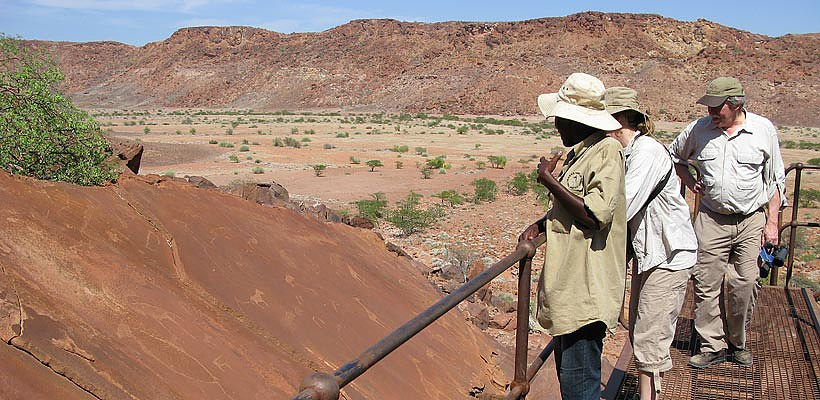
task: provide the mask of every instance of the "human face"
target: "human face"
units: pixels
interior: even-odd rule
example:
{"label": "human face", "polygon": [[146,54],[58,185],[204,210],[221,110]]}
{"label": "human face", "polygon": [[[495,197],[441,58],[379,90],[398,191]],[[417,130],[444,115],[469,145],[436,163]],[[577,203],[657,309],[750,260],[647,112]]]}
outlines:
{"label": "human face", "polygon": [[556,116],[555,121],[555,126],[561,136],[562,142],[565,147],[571,147],[579,143],[587,137],[588,137],[591,132],[587,126],[574,121]]}
{"label": "human face", "polygon": [[724,101],[721,105],[714,107],[708,107],[708,112],[714,125],[722,129],[726,129],[732,126],[736,121],[741,111],[741,105],[733,106]]}
{"label": "human face", "polygon": [[619,113],[613,114],[613,117],[620,123],[622,127],[617,130],[609,131],[607,135],[617,140],[625,149],[628,145],[635,133],[635,131],[627,127],[630,125],[624,112]]}

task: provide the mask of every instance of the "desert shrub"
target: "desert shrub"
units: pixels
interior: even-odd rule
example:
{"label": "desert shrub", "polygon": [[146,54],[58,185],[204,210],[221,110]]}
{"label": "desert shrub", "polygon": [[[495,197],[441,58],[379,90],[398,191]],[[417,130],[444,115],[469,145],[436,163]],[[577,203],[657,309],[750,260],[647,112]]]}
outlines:
{"label": "desert shrub", "polygon": [[396,161],[395,162],[396,169],[402,169],[403,165],[403,162],[398,160]]}
{"label": "desert shrub", "polygon": [[242,139],[241,144],[248,145],[246,144],[250,144],[249,143],[248,139]]}
{"label": "desert shrub", "polygon": [[327,167],[327,165],[325,164],[314,164],[316,165],[312,165],[312,167],[314,171],[315,176],[319,177],[320,176],[321,176],[324,171]]}
{"label": "desert shrub", "polygon": [[170,171],[170,170],[162,173],[162,176],[171,177],[175,177],[175,171]]}
{"label": "desert shrub", "polygon": [[480,178],[475,180],[471,183],[475,188],[475,192],[473,202],[478,203],[485,201],[490,202],[495,201],[498,190],[496,182],[490,179],[486,178]]}
{"label": "desert shrub", "polygon": [[301,148],[301,143],[297,140],[291,137],[288,136],[284,138],[284,144],[289,147],[297,148]]}
{"label": "desert shrub", "polygon": [[232,128],[228,128],[227,130],[226,128],[225,135],[233,135],[233,130]]}
{"label": "desert shrub", "polygon": [[324,145],[323,143],[323,149],[328,150],[335,148],[335,146],[329,143],[325,143]]}
{"label": "desert shrub", "polygon": [[358,215],[363,217],[372,222],[375,222],[386,215],[387,205],[387,200],[383,192],[379,192],[371,194],[372,200],[362,200],[355,202],[358,211]]}
{"label": "desert shrub", "polygon": [[352,165],[353,164],[360,164],[361,162],[362,161],[358,158],[353,156],[350,156],[349,159]]}
{"label": "desert shrub", "polygon": [[274,139],[274,146],[277,147],[284,147],[284,144],[281,138],[278,137]]}
{"label": "desert shrub", "polygon": [[405,237],[428,227],[438,219],[443,214],[438,207],[434,206],[426,210],[420,208],[420,200],[423,196],[415,192],[411,191],[404,200],[396,203],[395,209],[391,210],[386,219],[402,231]]}
{"label": "desert shrub", "polygon": [[540,204],[546,208],[549,204],[549,199],[550,193],[548,189],[543,185],[537,182],[537,178],[538,174],[537,170],[532,172],[528,175],[528,179],[530,183],[530,187],[536,196],[536,201]]}
{"label": "desert shrub", "polygon": [[500,156],[492,155],[487,157],[490,163],[492,168],[494,168],[503,169],[506,165],[507,161],[507,157],[505,156]]}
{"label": "desert shrub", "polygon": [[307,143],[312,142],[312,139],[308,137],[303,137],[301,140],[301,142],[303,142]]}
{"label": "desert shrub", "polygon": [[337,133],[336,136],[338,138],[348,138],[349,136],[350,135],[346,132],[339,132],[341,133]]}
{"label": "desert shrub", "polygon": [[449,167],[446,163],[445,156],[438,156],[436,157],[428,160],[426,164],[428,168],[434,169],[449,168]]}
{"label": "desert shrub", "polygon": [[245,145],[243,145],[239,147],[238,151],[243,152],[248,152],[250,150],[249,146]]}
{"label": "desert shrub", "polygon": [[232,155],[229,155],[229,161],[233,163],[238,163],[239,161],[238,156],[234,154],[230,154]]}
{"label": "desert shrub", "polygon": [[406,145],[394,145],[391,150],[391,151],[401,153],[405,153],[409,151],[409,147]]}
{"label": "desert shrub", "polygon": [[196,130],[193,126],[192,128],[190,128],[189,132],[192,136],[193,135],[196,133]]}
{"label": "desert shrub", "polygon": [[370,172],[374,172],[375,168],[383,166],[383,164],[380,160],[372,159],[374,160],[369,160],[365,163],[370,167]]}
{"label": "desert shrub", "polygon": [[465,203],[464,202],[464,198],[455,190],[446,190],[432,195],[432,197],[440,198],[442,203],[443,204],[447,203],[451,207]]}
{"label": "desert shrub", "polygon": [[820,165],[820,158],[811,158],[813,159],[809,159],[806,163],[812,165]]}
{"label": "desert shrub", "polygon": [[421,155],[427,152],[427,149],[423,147],[415,147],[415,149],[414,150],[417,155]]}
{"label": "desert shrub", "polygon": [[801,189],[799,192],[799,207],[805,207],[812,208],[817,207],[817,202],[820,201],[820,190],[814,189]]}
{"label": "desert shrub", "polygon": [[482,170],[486,168],[486,162],[482,161],[477,161],[476,164],[476,168],[480,170]]}
{"label": "desert shrub", "polygon": [[422,179],[431,179],[433,170],[427,166],[426,166],[420,169],[421,176],[422,174]]}
{"label": "desert shrub", "polygon": [[218,144],[218,141],[214,139],[210,139],[208,143],[211,144]]}
{"label": "desert shrub", "polygon": [[109,145],[102,136],[98,123],[87,113],[75,107],[69,99],[59,92],[58,87],[65,78],[50,57],[43,50],[23,46],[19,40],[0,34],[0,111],[0,167],[12,173],[47,180],[60,180],[82,185],[96,185],[115,180],[118,176],[116,165],[106,162],[106,158],[112,154]]}
{"label": "desert shrub", "polygon": [[260,166],[257,166],[253,168],[252,171],[253,174],[262,174],[264,173],[264,169]]}
{"label": "desert shrub", "polygon": [[230,142],[220,142],[219,145],[221,147],[232,148],[234,147],[234,143]]}
{"label": "desert shrub", "polygon": [[517,172],[506,184],[505,189],[507,193],[517,196],[520,196],[526,193],[530,187],[530,180],[528,176],[522,172]]}

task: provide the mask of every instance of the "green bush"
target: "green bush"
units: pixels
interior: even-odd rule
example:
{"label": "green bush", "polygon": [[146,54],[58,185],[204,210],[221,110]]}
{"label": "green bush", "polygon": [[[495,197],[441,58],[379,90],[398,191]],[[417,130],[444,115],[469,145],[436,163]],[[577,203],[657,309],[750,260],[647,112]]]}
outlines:
{"label": "green bush", "polygon": [[404,235],[407,236],[424,229],[428,227],[438,219],[442,214],[441,209],[435,206],[426,210],[419,208],[419,202],[422,196],[412,190],[404,200],[397,202],[396,208],[390,211],[386,219],[401,230]]}
{"label": "green bush", "polygon": [[806,164],[815,165],[820,165],[820,158],[812,158],[807,161]]}
{"label": "green bush", "polygon": [[284,147],[284,144],[281,138],[278,137],[274,139],[274,146],[277,147]]}
{"label": "green bush", "polygon": [[367,219],[372,222],[375,222],[386,215],[387,203],[384,193],[380,192],[372,193],[373,200],[362,200],[355,202],[359,215]]}
{"label": "green bush", "polygon": [[256,167],[254,167],[252,171],[253,174],[262,174],[264,173],[264,169],[262,167],[258,166]]}
{"label": "green bush", "polygon": [[369,160],[365,163],[371,168],[370,171],[370,172],[374,172],[375,168],[383,166],[383,163],[379,160],[373,159],[375,160]]}
{"label": "green bush", "polygon": [[409,147],[406,145],[394,145],[391,150],[392,151],[394,152],[405,153],[409,151]]}
{"label": "green bush", "polygon": [[517,172],[507,183],[505,188],[508,193],[516,196],[520,196],[524,194],[529,190],[530,186],[530,180],[528,176],[522,172]]}
{"label": "green bush", "polygon": [[487,157],[490,163],[492,168],[494,168],[503,169],[506,165],[507,161],[507,157],[505,156],[498,156],[492,155]]}
{"label": "green bush", "polygon": [[361,162],[362,161],[358,158],[353,156],[350,156],[349,159],[352,165],[353,164],[360,164]]}
{"label": "green bush", "polygon": [[455,205],[459,205],[464,203],[464,198],[455,190],[446,190],[439,193],[431,195],[433,197],[441,198],[442,204],[448,203],[450,207],[454,207]]}
{"label": "green bush", "polygon": [[238,151],[243,152],[248,152],[250,150],[249,146],[245,145],[243,145],[239,147]]}
{"label": "green bush", "polygon": [[87,113],[75,107],[69,99],[59,92],[58,87],[65,78],[45,51],[21,45],[20,40],[0,34],[0,167],[12,173],[47,180],[60,180],[82,185],[97,185],[116,180],[118,174],[116,164],[105,162],[111,154],[110,146],[102,136],[98,123]]}
{"label": "green bush", "polygon": [[471,184],[475,187],[475,192],[473,200],[474,203],[480,203],[484,201],[490,202],[495,201],[498,190],[496,182],[490,179],[486,178],[475,179]]}
{"label": "green bush", "polygon": [[817,202],[820,201],[820,190],[814,189],[801,189],[799,192],[799,206],[802,207],[813,208],[817,206]]}
{"label": "green bush", "polygon": [[426,164],[428,168],[434,169],[449,168],[446,163],[445,158],[445,156],[438,156],[429,160],[428,160]]}
{"label": "green bush", "polygon": [[232,155],[229,155],[229,161],[233,163],[238,163],[239,161],[238,156],[234,154],[230,154]]}
{"label": "green bush", "polygon": [[314,173],[317,177],[321,176],[324,171],[327,167],[327,165],[325,164],[316,164],[311,167],[314,169]]}

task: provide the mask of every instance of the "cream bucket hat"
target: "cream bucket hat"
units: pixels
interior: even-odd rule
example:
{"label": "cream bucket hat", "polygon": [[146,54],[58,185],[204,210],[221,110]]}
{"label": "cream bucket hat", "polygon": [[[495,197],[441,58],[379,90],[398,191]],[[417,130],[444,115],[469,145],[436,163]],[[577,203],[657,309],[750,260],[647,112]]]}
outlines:
{"label": "cream bucket hat", "polygon": [[583,73],[573,73],[567,79],[557,93],[543,94],[538,97],[538,106],[545,117],[559,117],[571,120],[606,131],[620,129],[621,125],[607,112],[604,101],[605,88],[602,82],[593,76]]}

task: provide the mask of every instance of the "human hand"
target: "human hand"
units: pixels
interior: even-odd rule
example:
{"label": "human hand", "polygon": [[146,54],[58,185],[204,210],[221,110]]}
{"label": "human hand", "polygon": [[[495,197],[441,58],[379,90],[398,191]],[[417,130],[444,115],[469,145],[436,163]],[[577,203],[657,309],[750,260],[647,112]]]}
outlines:
{"label": "human hand", "polygon": [[689,187],[692,192],[698,194],[702,195],[705,194],[705,186],[701,179],[696,181],[695,180],[693,185]]}
{"label": "human hand", "polygon": [[558,151],[548,160],[546,157],[542,156],[539,163],[538,168],[538,182],[543,183],[547,178],[547,174],[551,177],[556,167],[558,162],[563,155],[563,151]]}
{"label": "human hand", "polygon": [[777,244],[779,241],[779,230],[776,222],[767,222],[764,227],[763,234],[761,238],[761,246],[768,242],[768,243]]}
{"label": "human hand", "polygon": [[532,240],[536,238],[539,234],[539,228],[537,223],[534,223],[529,226],[519,235],[518,240],[519,242],[528,240]]}

